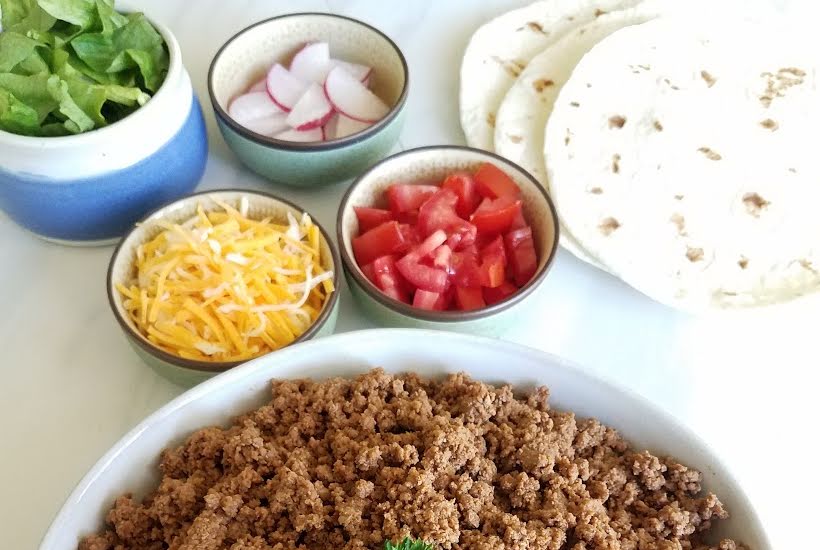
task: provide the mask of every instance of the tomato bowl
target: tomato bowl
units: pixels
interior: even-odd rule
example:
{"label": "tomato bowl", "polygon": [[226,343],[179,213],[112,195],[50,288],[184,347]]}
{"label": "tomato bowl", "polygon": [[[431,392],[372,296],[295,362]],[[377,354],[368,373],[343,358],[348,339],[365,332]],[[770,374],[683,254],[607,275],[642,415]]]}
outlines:
{"label": "tomato bowl", "polygon": [[[538,312],[537,295],[556,254],[559,229],[555,207],[543,188],[521,167],[493,153],[462,146],[430,146],[405,151],[392,156],[373,166],[353,182],[341,202],[337,218],[337,235],[343,267],[351,292],[359,306],[372,321],[383,326],[445,330],[501,337]],[[514,289],[493,300],[488,299],[487,289],[478,285],[478,304],[462,297],[461,270],[440,266],[436,252],[430,251],[444,240],[451,245],[456,226],[469,226],[476,237],[475,226],[479,228],[477,240],[482,239],[480,213],[486,210],[484,202],[491,205],[502,202],[485,199],[472,215],[447,227],[439,240],[435,239],[440,230],[430,231],[437,225],[428,217],[434,198],[404,219],[397,209],[395,188],[398,183],[409,202],[422,202],[417,196],[437,185],[448,188],[451,178],[478,174],[488,165],[515,190],[535,258],[531,259],[531,270],[513,286],[506,280],[502,283]],[[383,256],[386,247],[391,246],[391,226],[403,234],[412,223],[416,223],[417,240],[397,255]],[[441,273],[430,271],[437,266],[447,273],[446,290],[425,286],[426,272],[445,278]],[[485,258],[494,241],[502,237],[484,236],[481,258]],[[501,272],[516,281],[512,259]],[[419,292],[425,296],[440,296],[435,306],[419,298]],[[512,258],[509,237],[518,232],[511,230],[505,236],[508,257]],[[386,216],[387,221],[365,219],[363,213]],[[488,214],[495,220],[504,215],[499,207]],[[408,259],[423,256],[416,264]],[[448,306],[440,306],[446,294]],[[481,298],[481,289],[487,298],[486,303]],[[412,297],[403,293],[408,287]],[[389,222],[391,214],[397,217]],[[366,233],[367,239],[358,238]]]}

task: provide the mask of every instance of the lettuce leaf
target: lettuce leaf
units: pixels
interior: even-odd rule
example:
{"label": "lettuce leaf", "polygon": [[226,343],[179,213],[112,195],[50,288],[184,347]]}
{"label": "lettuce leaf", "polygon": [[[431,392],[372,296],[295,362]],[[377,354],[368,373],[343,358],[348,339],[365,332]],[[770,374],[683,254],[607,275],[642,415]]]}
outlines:
{"label": "lettuce leaf", "polygon": [[141,13],[124,15],[114,10],[114,0],[0,0],[2,31],[0,35],[0,130],[29,135],[52,136],[83,132],[108,125],[128,115],[146,103],[159,88],[167,75],[169,56],[162,37]]}

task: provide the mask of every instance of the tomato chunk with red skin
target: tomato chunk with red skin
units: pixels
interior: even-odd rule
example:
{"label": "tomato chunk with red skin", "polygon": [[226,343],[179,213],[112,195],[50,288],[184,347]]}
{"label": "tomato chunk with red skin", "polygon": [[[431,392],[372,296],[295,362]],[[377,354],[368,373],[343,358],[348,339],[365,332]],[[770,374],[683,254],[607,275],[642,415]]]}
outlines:
{"label": "tomato chunk with red skin", "polygon": [[388,255],[401,251],[406,247],[406,240],[397,222],[391,221],[382,224],[353,239],[351,244],[353,249],[354,255],[359,265],[366,265],[381,256]]}
{"label": "tomato chunk with red skin", "polygon": [[456,213],[455,208],[458,198],[455,193],[447,189],[442,189],[427,200],[419,209],[418,229],[422,235],[429,235],[435,231],[440,230],[445,230],[451,239],[449,244],[454,250],[468,246],[475,241],[477,230],[475,226],[462,218]]}
{"label": "tomato chunk with red skin", "polygon": [[537,258],[531,228],[529,226],[511,231],[505,236],[505,245],[510,267],[516,284],[520,287],[526,284],[533,276],[537,269]]}
{"label": "tomato chunk with red skin", "polygon": [[445,292],[441,293],[439,299],[436,304],[435,309],[443,311],[446,310],[451,309],[452,303],[454,299],[455,294],[454,287],[450,286]]}
{"label": "tomato chunk with red skin", "polygon": [[485,198],[471,217],[471,222],[481,234],[492,235],[503,233],[509,230],[513,222],[521,210],[521,200],[513,197],[506,196],[496,199]]}
{"label": "tomato chunk with red skin", "polygon": [[463,219],[457,214],[455,209],[458,198],[455,193],[447,189],[443,189],[429,198],[419,209],[419,232],[423,235],[429,235],[435,231],[442,229],[448,233],[454,240],[450,243],[450,248],[457,249],[461,247],[468,246],[474,242],[477,231],[474,225]]}
{"label": "tomato chunk with red skin", "polygon": [[426,310],[435,310],[439,309],[439,305],[441,302],[442,294],[437,292],[432,292],[421,289],[417,289],[414,295],[412,305],[415,307]]}
{"label": "tomato chunk with red skin", "polygon": [[376,280],[374,267],[373,263],[369,263],[360,267],[361,270],[367,279],[376,284]]}
{"label": "tomato chunk with red skin", "polygon": [[364,233],[384,223],[395,220],[394,219],[392,212],[388,210],[376,208],[355,206],[357,207],[353,207],[359,223],[359,229],[360,233]]}
{"label": "tomato chunk with red skin", "polygon": [[523,212],[523,205],[514,217],[512,223],[510,227],[511,230],[518,229],[525,227],[528,225],[525,219]]}
{"label": "tomato chunk with red skin", "polygon": [[401,274],[410,284],[419,289],[440,293],[445,291],[449,284],[447,272],[441,269],[423,264],[416,260],[410,253],[396,263],[397,268]]}
{"label": "tomato chunk with red skin", "polygon": [[457,286],[455,289],[455,299],[457,307],[461,310],[468,311],[486,307],[481,288],[466,288]]}
{"label": "tomato chunk with red skin", "polygon": [[482,196],[494,199],[506,196],[516,198],[520,198],[520,189],[513,179],[502,170],[493,164],[489,163],[483,163],[475,173],[474,178],[478,191]]}
{"label": "tomato chunk with red skin", "polygon": [[431,196],[440,190],[437,186],[431,185],[393,184],[387,190],[387,196],[390,209],[394,215],[398,215],[402,213],[410,213],[416,210]]}
{"label": "tomato chunk with red skin", "polygon": [[455,173],[446,177],[442,185],[442,189],[448,189],[454,192],[458,198],[455,208],[457,214],[464,219],[469,219],[469,216],[473,213],[480,203],[482,198],[477,189],[475,181],[471,175],[466,173]]}
{"label": "tomato chunk with red skin", "polygon": [[392,298],[406,303],[410,303],[409,296],[411,289],[399,272],[396,266],[396,256],[388,255],[376,259],[372,264],[374,282],[381,291]]}
{"label": "tomato chunk with red skin", "polygon": [[482,286],[492,288],[499,287],[506,279],[506,269],[507,261],[504,242],[500,235],[482,249],[480,271],[482,282]]}
{"label": "tomato chunk with red skin", "polygon": [[516,292],[519,289],[515,285],[508,281],[504,281],[501,285],[495,288],[483,288],[482,292],[485,302],[490,305],[501,302]]}
{"label": "tomato chunk with red skin", "polygon": [[483,282],[481,272],[480,265],[476,254],[460,252],[452,255],[450,272],[451,272],[453,284],[457,286],[468,288],[480,288]]}

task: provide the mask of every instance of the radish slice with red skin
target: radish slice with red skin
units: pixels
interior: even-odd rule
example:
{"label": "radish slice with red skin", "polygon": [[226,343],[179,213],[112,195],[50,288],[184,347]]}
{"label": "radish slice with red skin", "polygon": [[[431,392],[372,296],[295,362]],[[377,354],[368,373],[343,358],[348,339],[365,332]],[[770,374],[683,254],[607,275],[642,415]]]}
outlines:
{"label": "radish slice with red skin", "polygon": [[284,113],[281,113],[241,123],[244,127],[256,133],[268,136],[272,136],[290,128],[290,127],[286,121],[286,116]]}
{"label": "radish slice with red skin", "polygon": [[313,128],[315,129],[300,131],[290,129],[272,136],[276,139],[295,142],[315,142],[322,141],[322,132],[321,128]]}
{"label": "radish slice with red skin", "polygon": [[301,80],[321,84],[324,80],[332,67],[329,51],[329,47],[327,42],[313,42],[305,45],[300,51],[296,53],[291,62],[289,69],[292,75]]}
{"label": "radish slice with red skin", "polygon": [[368,81],[372,71],[371,67],[359,64],[347,62],[342,60],[330,59],[331,68],[338,66],[342,68],[352,76],[362,82]]}
{"label": "radish slice with red skin", "polygon": [[248,93],[257,92],[267,92],[267,76],[254,83],[248,90]]}
{"label": "radish slice with red skin", "polygon": [[363,84],[340,67],[336,66],[330,71],[324,84],[325,93],[336,110],[349,117],[362,122],[375,122],[384,117],[389,111],[389,107]]}
{"label": "radish slice with red skin", "polygon": [[296,77],[280,64],[275,64],[268,73],[267,78],[267,92],[275,103],[285,111],[290,111],[304,93],[310,84]]}
{"label": "radish slice with red skin", "polygon": [[287,123],[293,128],[300,131],[308,130],[321,127],[329,120],[333,113],[333,109],[326,96],[321,86],[315,83],[311,83],[300,99],[293,107],[287,116]]}
{"label": "radish slice with red skin", "polygon": [[346,137],[350,135],[356,134],[370,127],[374,123],[368,122],[364,122],[353,119],[338,112],[334,132],[334,138],[339,138]]}
{"label": "radish slice with red skin", "polygon": [[229,106],[228,111],[229,116],[239,123],[244,125],[248,122],[258,119],[264,118],[279,114],[283,112],[271,99],[266,92],[254,92],[241,95],[235,98]]}

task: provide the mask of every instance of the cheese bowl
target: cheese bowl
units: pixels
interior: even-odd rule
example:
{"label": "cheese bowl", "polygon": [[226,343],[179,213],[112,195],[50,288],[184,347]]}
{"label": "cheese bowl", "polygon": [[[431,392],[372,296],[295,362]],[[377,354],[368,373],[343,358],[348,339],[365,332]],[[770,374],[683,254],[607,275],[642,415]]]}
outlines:
{"label": "cheese bowl", "polygon": [[[123,239],[113,253],[109,266],[106,285],[109,304],[113,314],[134,351],[151,367],[165,377],[182,386],[189,387],[240,364],[245,361],[215,361],[187,358],[171,352],[141,331],[127,311],[119,285],[126,285],[135,278],[135,265],[142,245],[161,232],[164,224],[180,224],[196,216],[199,205],[206,212],[220,208],[219,202],[240,209],[240,204],[245,201],[248,218],[255,220],[268,218],[277,223],[287,224],[288,214],[298,219],[306,212],[292,203],[265,193],[242,190],[222,190],[193,194],[161,207],[136,225]],[[332,272],[332,279],[335,290],[327,296],[316,318],[306,330],[287,345],[330,334],[334,331],[338,314],[340,281],[338,253],[328,235],[318,223],[312,222],[319,230],[320,265],[323,269]]]}

